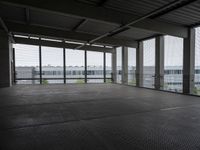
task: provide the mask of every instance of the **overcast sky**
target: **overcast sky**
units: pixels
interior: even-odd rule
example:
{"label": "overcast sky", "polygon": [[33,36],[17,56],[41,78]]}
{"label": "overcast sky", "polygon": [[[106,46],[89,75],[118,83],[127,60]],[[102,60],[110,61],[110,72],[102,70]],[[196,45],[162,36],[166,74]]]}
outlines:
{"label": "overcast sky", "polygon": [[[39,66],[39,50],[38,52],[39,47],[38,46],[26,45],[19,44],[15,44],[14,46],[15,48],[16,62],[16,66]],[[49,65],[54,66],[63,66],[63,49],[61,48],[46,47],[42,47],[42,65],[45,66]],[[82,50],[78,50],[66,49],[66,65],[69,66],[84,66],[84,56],[85,52]],[[87,53],[87,65],[90,66],[103,66],[103,53],[99,52],[95,52],[89,51]],[[107,53],[106,56],[106,62],[107,66],[111,66],[111,54]]]}
{"label": "overcast sky", "polygon": [[[183,62],[183,39],[175,37],[169,36],[165,36],[165,47],[164,45],[165,51],[165,61],[164,59],[165,66],[182,66]],[[16,55],[16,66],[39,66],[39,50],[38,52],[39,47],[37,46],[25,45],[19,44],[15,44],[14,46],[16,50],[15,49]],[[42,47],[42,65],[45,66],[49,65],[56,66],[63,66],[63,48]],[[76,50],[66,49],[66,65],[69,66],[84,66],[84,51],[78,50]],[[155,39],[150,39],[152,40],[145,41],[144,44],[144,66],[155,66]],[[102,66],[103,64],[103,53],[97,52],[93,52],[89,51],[87,55],[88,61],[88,65],[91,66],[95,65],[98,66]],[[200,66],[200,28],[196,28],[196,39],[195,46],[196,50],[195,57],[195,64]],[[132,48],[129,48],[129,57],[128,55],[129,60],[128,61],[130,66],[136,66],[136,49]],[[117,65],[120,66],[122,62],[121,61],[121,48],[117,48]],[[111,56],[109,53],[106,58],[107,58],[107,65],[111,66]]]}

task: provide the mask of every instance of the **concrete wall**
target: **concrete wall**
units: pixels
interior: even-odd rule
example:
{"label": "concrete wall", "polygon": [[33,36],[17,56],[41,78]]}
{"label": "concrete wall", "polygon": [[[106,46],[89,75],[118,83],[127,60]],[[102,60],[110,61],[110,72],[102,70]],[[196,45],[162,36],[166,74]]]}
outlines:
{"label": "concrete wall", "polygon": [[12,74],[11,70],[13,69],[11,69],[12,59],[12,45],[9,38],[8,34],[1,30],[0,31],[0,71],[1,69],[0,74],[0,87],[10,87],[12,84]]}

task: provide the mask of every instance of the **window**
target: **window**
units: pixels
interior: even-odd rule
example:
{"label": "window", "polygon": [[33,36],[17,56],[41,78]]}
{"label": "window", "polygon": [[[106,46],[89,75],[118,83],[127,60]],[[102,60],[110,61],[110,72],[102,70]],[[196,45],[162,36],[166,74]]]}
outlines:
{"label": "window", "polygon": [[200,95],[200,27],[199,27],[195,29],[195,69],[194,84],[194,88],[192,92],[192,93],[196,95]]}
{"label": "window", "polygon": [[106,76],[107,80],[106,78],[106,83],[111,83],[112,82],[111,77],[112,79],[112,54],[110,53],[106,53]]}
{"label": "window", "polygon": [[16,80],[17,84],[38,84],[40,83],[39,78],[39,48],[38,46],[28,45],[18,44],[14,44],[15,52],[15,62],[16,76]]}
{"label": "window", "polygon": [[183,39],[181,38],[170,36],[165,36],[164,41],[164,80],[164,90],[178,92],[182,92],[183,72]]}
{"label": "window", "polygon": [[87,51],[87,79],[88,77],[87,82],[90,83],[102,83],[104,82],[103,77],[104,79],[103,68],[103,52],[97,52]]}
{"label": "window", "polygon": [[116,75],[117,79],[117,83],[122,83],[122,47],[118,47],[116,50],[117,60],[117,77]]}
{"label": "window", "polygon": [[154,88],[154,84],[155,68],[155,39],[150,39],[152,40],[147,40],[143,42],[143,50],[144,48],[143,57],[144,55],[143,60],[143,87],[152,88]]}
{"label": "window", "polygon": [[66,49],[66,76],[67,80],[66,78],[66,83],[84,83],[85,81],[84,82],[85,76],[85,51],[81,50],[78,50]]}
{"label": "window", "polygon": [[49,84],[60,83],[64,83],[63,66],[63,50],[62,48],[44,47],[42,45],[42,84]]}
{"label": "window", "polygon": [[128,84],[131,85],[136,85],[136,49],[134,48],[128,48]]}

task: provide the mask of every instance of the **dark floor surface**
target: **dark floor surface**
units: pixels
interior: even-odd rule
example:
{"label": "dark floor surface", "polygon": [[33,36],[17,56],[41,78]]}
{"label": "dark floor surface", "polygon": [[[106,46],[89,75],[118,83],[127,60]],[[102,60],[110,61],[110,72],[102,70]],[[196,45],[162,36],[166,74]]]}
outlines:
{"label": "dark floor surface", "polygon": [[79,85],[57,85],[15,86],[11,88],[6,88],[0,89],[0,149],[3,150],[200,150],[200,98],[196,97],[157,91],[114,84],[81,84]]}

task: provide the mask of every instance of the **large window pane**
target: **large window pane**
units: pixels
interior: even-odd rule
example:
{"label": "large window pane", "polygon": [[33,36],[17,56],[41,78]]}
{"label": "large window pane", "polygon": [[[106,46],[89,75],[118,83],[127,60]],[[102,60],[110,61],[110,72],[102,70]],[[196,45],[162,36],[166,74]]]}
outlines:
{"label": "large window pane", "polygon": [[64,82],[63,75],[63,49],[61,48],[46,47],[42,47],[42,79],[43,77],[42,83],[45,84],[58,83],[62,83]]}
{"label": "large window pane", "polygon": [[[112,54],[110,53],[106,53],[106,78],[112,78],[112,74],[111,76],[112,72]],[[107,84],[108,83],[111,83],[113,81],[110,79],[106,79]]]}
{"label": "large window pane", "polygon": [[85,61],[84,63],[85,58],[84,57],[85,51],[81,50],[78,50],[66,49],[66,78],[67,78],[66,82],[69,83],[84,83],[85,81],[84,82],[85,74]]}
{"label": "large window pane", "polygon": [[164,90],[172,91],[177,92],[182,92],[183,72],[183,39],[181,38],[170,36],[165,36],[164,41],[164,61]]}
{"label": "large window pane", "polygon": [[103,79],[103,52],[97,52],[87,51],[87,79],[88,77],[87,82],[90,83],[103,83],[104,80]]}
{"label": "large window pane", "polygon": [[134,48],[128,48],[128,84],[131,85],[136,85],[136,75],[135,77],[136,73],[135,75],[136,67],[136,49]]}
{"label": "large window pane", "polygon": [[15,60],[16,74],[16,78],[17,84],[39,84],[39,48],[38,46],[28,45],[18,44],[14,44],[15,52]]}
{"label": "large window pane", "polygon": [[195,78],[194,82],[195,80],[193,94],[200,95],[200,27],[199,27],[195,29]]}
{"label": "large window pane", "polygon": [[144,51],[143,55],[144,53],[143,62],[144,67],[143,70],[143,87],[152,88],[154,88],[154,84],[155,68],[155,39],[151,39],[151,40],[144,41],[143,44]]}
{"label": "large window pane", "polygon": [[122,83],[122,47],[118,47],[116,50],[117,60],[116,59],[117,63],[117,77],[116,75],[117,79],[117,83]]}

